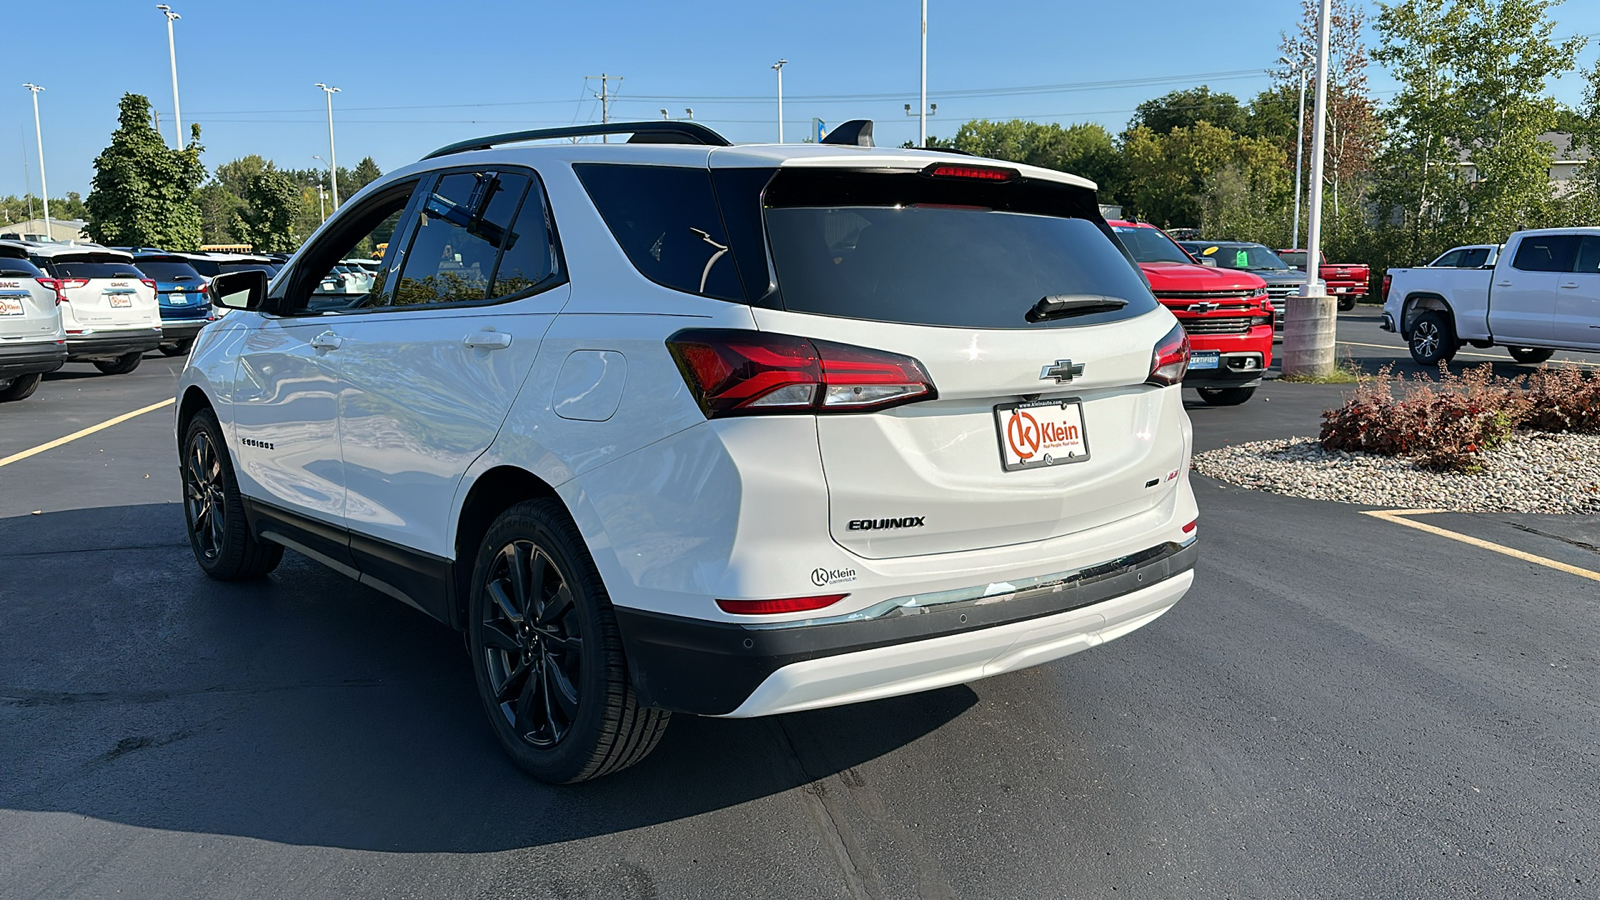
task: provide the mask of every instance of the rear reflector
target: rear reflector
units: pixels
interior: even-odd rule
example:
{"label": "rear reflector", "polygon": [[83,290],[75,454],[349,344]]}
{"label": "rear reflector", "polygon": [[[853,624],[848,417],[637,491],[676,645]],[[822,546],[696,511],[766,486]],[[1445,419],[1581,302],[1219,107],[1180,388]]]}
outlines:
{"label": "rear reflector", "polygon": [[1193,533],[1197,527],[1197,520],[1194,520],[1182,527],[1182,531],[1186,534]]}
{"label": "rear reflector", "polygon": [[938,396],[923,365],[912,357],[843,344],[780,334],[730,329],[693,329],[677,332],[666,343],[696,400],[708,418],[739,415],[873,411]]}
{"label": "rear reflector", "polygon": [[725,612],[734,614],[755,615],[776,614],[807,611],[825,608],[848,596],[847,594],[764,600],[731,600],[717,599],[716,604]]}
{"label": "rear reflector", "polygon": [[1176,325],[1156,346],[1153,353],[1151,370],[1146,382],[1161,385],[1173,385],[1181,382],[1188,368],[1190,349],[1187,334],[1180,325]]}
{"label": "rear reflector", "polygon": [[1015,170],[1000,168],[944,163],[940,163],[924,168],[923,173],[928,176],[940,178],[951,178],[999,182],[1007,182],[1019,179],[1021,175]]}

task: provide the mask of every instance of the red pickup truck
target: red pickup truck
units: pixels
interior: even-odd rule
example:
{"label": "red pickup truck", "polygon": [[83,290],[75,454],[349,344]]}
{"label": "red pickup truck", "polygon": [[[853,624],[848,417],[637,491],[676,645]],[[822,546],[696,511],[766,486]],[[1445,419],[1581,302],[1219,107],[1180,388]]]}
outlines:
{"label": "red pickup truck", "polygon": [[1200,266],[1160,228],[1140,222],[1113,221],[1108,223],[1148,280],[1156,298],[1173,313],[1187,332],[1191,348],[1190,365],[1183,384],[1197,389],[1202,400],[1211,405],[1238,405],[1250,399],[1271,361],[1273,339],[1273,311],[1263,278],[1244,270]]}
{"label": "red pickup truck", "polygon": [[[1318,276],[1325,283],[1328,295],[1337,298],[1337,307],[1341,312],[1350,310],[1369,293],[1370,267],[1364,264],[1332,264],[1327,261],[1325,254],[1321,254]],[[1275,252],[1289,266],[1305,272],[1306,267],[1307,251],[1303,249],[1283,249]]]}

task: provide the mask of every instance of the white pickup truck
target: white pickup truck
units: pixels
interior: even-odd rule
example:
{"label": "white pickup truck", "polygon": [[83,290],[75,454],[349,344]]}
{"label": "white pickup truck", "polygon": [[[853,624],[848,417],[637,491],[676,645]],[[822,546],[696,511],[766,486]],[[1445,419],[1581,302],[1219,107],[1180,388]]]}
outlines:
{"label": "white pickup truck", "polygon": [[1432,366],[1451,359],[1463,343],[1482,348],[1505,346],[1517,362],[1536,363],[1546,360],[1557,350],[1600,351],[1600,227],[1525,230],[1511,235],[1492,267],[1474,269],[1429,267],[1390,270],[1384,281],[1383,330],[1399,333],[1408,342],[1410,354],[1419,365]]}

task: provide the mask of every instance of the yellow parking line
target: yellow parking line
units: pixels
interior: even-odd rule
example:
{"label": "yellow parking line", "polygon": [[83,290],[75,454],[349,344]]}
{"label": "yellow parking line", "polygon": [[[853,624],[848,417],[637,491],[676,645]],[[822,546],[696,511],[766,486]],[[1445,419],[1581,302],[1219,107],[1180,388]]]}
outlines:
{"label": "yellow parking line", "polygon": [[111,427],[139,416],[175,404],[175,398],[170,398],[160,402],[126,413],[68,435],[0,459],[0,467],[25,459]]}
{"label": "yellow parking line", "polygon": [[1403,517],[1449,512],[1445,510],[1422,509],[1418,510],[1389,510],[1367,511],[1363,514],[1385,521],[1433,534],[1470,545],[1594,581],[1600,582],[1600,572],[1582,568],[1435,526],[1410,520]]}
{"label": "yellow parking line", "polygon": [[[1382,349],[1396,351],[1407,351],[1407,346],[1380,345],[1368,343],[1342,341],[1338,341],[1338,345]],[[1462,351],[1455,355],[1509,362],[1513,361],[1507,356]],[[1575,366],[1593,368],[1600,364],[1578,361],[1554,361],[1560,365],[1571,365]]]}

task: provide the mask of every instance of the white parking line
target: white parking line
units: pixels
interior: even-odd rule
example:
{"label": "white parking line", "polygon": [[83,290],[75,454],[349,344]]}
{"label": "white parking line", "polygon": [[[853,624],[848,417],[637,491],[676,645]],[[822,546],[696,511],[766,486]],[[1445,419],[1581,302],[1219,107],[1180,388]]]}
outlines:
{"label": "white parking line", "polygon": [[175,398],[171,398],[121,415],[57,439],[0,459],[0,467],[28,458],[87,436],[142,415],[175,404]]}
{"label": "white parking line", "polygon": [[[1407,352],[1408,348],[1404,346],[1381,345],[1368,343],[1344,341],[1338,341],[1337,344],[1344,346],[1360,347],[1382,349],[1400,352]],[[1512,361],[1508,356],[1462,351],[1455,355],[1508,362]],[[1581,361],[1561,361],[1554,362],[1560,365],[1569,365],[1590,368],[1600,368],[1600,364]]]}
{"label": "white parking line", "polygon": [[1600,583],[1600,573],[1512,548],[1468,535],[1404,518],[1410,516],[1443,513],[1449,510],[1422,509],[1418,510],[1389,510],[1367,511],[1363,514],[1385,521],[1415,529],[1480,548],[1591,580]]}

